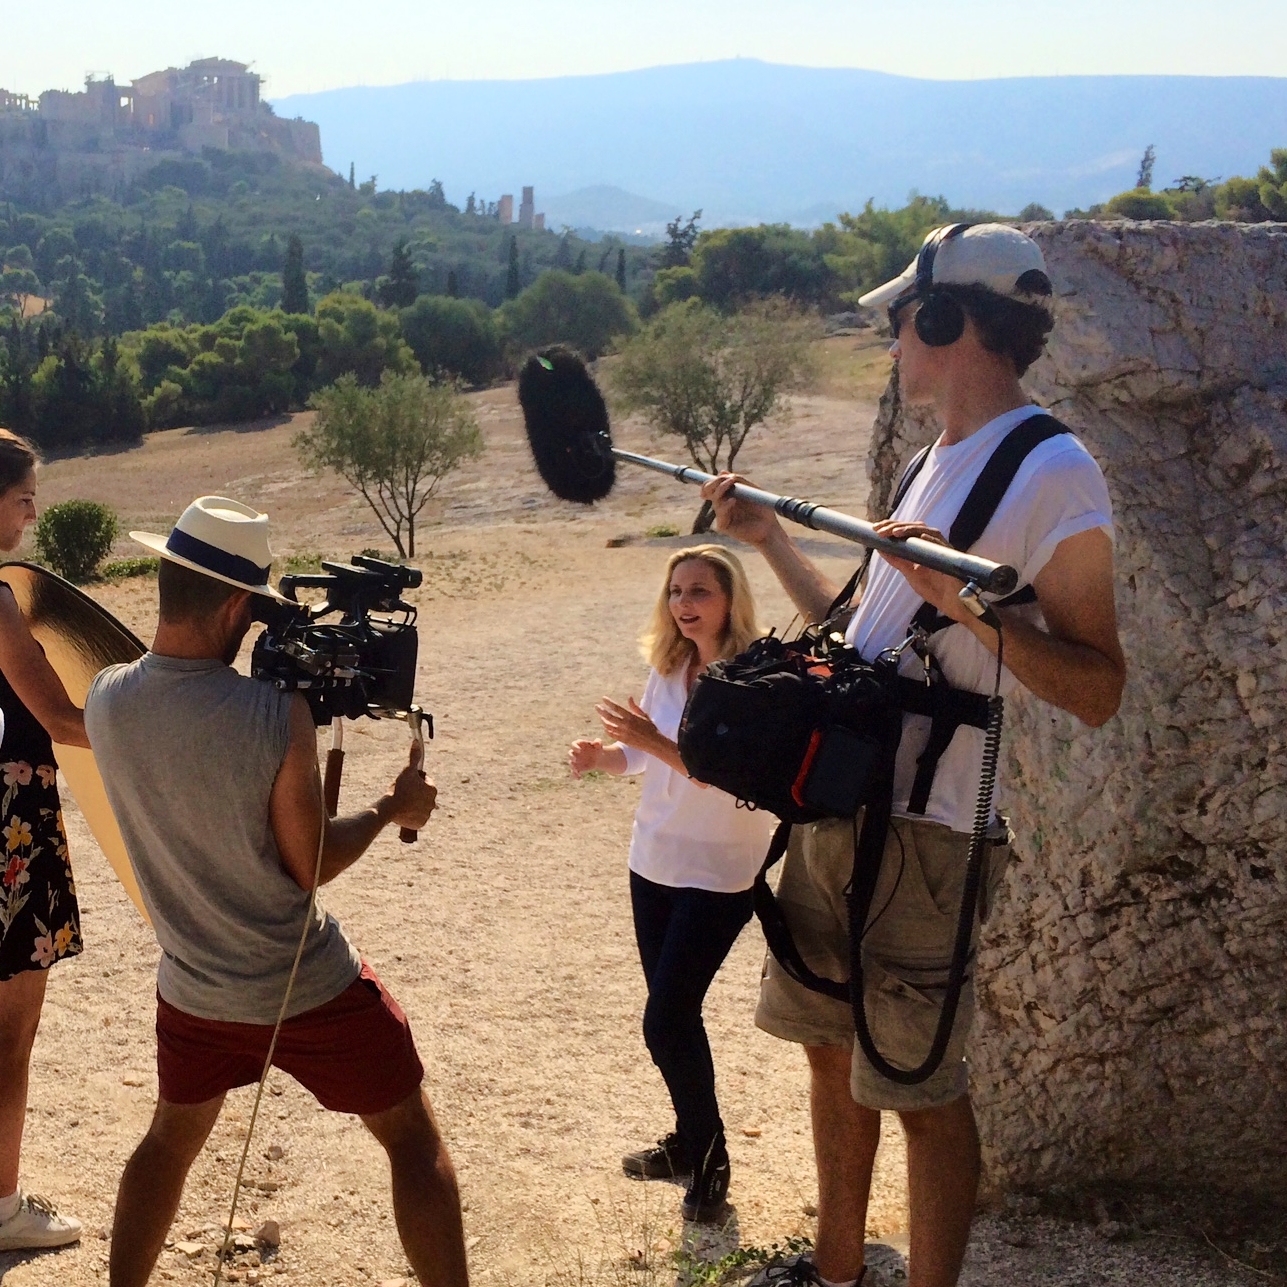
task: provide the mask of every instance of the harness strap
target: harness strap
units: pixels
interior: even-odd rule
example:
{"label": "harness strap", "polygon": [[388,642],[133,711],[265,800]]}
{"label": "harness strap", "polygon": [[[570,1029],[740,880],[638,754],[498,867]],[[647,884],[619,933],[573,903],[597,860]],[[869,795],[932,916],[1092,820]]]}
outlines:
{"label": "harness strap", "polygon": [[1050,438],[1072,432],[1050,414],[1041,413],[1026,419],[1008,433],[995,449],[976,480],[951,527],[948,538],[956,549],[969,550],[982,536],[1027,456],[1039,445]]}
{"label": "harness strap", "polygon": [[937,766],[959,728],[964,724],[982,730],[987,728],[989,713],[989,699],[983,694],[955,688],[941,682],[929,684],[904,676],[898,676],[898,703],[905,713],[928,716],[931,720],[930,734],[926,745],[917,761],[917,769],[907,805],[909,813],[923,815],[926,810]]}
{"label": "harness strap", "polygon": [[[948,533],[949,543],[958,550],[969,550],[980,539],[1026,458],[1040,443],[1071,431],[1053,416],[1043,413],[1028,418],[1009,432],[992,453],[969,492]],[[952,702],[931,703],[931,709],[911,712],[929,715],[932,722],[928,742],[917,762],[917,771],[908,805],[909,813],[924,815],[938,765],[962,722],[985,728],[973,719],[960,717]],[[911,618],[910,629],[931,636],[956,623],[925,601]],[[1031,585],[1025,585],[990,606],[1005,607],[1036,602],[1036,593]],[[907,473],[918,472],[926,457],[924,452],[914,460]],[[907,492],[902,487],[895,506]]]}
{"label": "harness strap", "polygon": [[774,894],[767,881],[767,873],[783,856],[787,847],[792,824],[783,820],[776,828],[764,861],[755,879],[753,887],[754,910],[760,922],[767,945],[788,976],[805,987],[846,1003],[850,1001],[849,981],[840,982],[817,974],[804,962]]}
{"label": "harness strap", "polygon": [[[930,603],[924,602],[913,616],[911,626],[922,631],[925,635],[930,636],[957,623],[950,618],[942,614]],[[1011,594],[989,604],[993,608],[1014,606],[1036,602],[1037,598],[1034,588],[1030,585],[1023,585]]]}
{"label": "harness strap", "polygon": [[[949,544],[957,550],[969,551],[982,536],[1027,456],[1039,445],[1049,439],[1071,431],[1053,416],[1042,413],[1030,417],[1011,430],[997,446],[979,474],[953,522],[948,535]],[[912,625],[932,635],[954,623],[926,602],[922,604],[912,618]],[[1026,585],[991,606],[1007,607],[1036,601],[1035,590]],[[923,465],[925,456],[923,451],[909,466],[909,474]],[[895,501],[895,508],[907,492],[904,487]]]}
{"label": "harness strap", "polygon": [[[829,607],[824,620],[829,621],[840,611],[849,605],[860,582],[867,571],[872,557],[872,551],[869,547],[862,562],[851,576]],[[890,506],[891,515],[901,501],[925,462],[931,448],[928,444],[916,454],[905,470],[895,490]]]}

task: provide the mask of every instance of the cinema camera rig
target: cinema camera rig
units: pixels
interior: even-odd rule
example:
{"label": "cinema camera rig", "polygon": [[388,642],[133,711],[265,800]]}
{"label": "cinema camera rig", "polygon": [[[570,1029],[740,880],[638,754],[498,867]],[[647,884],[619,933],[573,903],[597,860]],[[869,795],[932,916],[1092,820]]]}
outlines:
{"label": "cinema camera rig", "polygon": [[326,591],[323,603],[285,603],[260,597],[255,617],[267,626],[254,645],[251,662],[252,676],[272,682],[280,691],[303,691],[317,726],[329,725],[337,717],[405,718],[413,710],[418,642],[415,607],[401,598],[405,591],[421,586],[421,570],[357,554],[350,563],[323,562],[321,574],[284,575],[279,581],[280,593],[294,602],[300,589]]}

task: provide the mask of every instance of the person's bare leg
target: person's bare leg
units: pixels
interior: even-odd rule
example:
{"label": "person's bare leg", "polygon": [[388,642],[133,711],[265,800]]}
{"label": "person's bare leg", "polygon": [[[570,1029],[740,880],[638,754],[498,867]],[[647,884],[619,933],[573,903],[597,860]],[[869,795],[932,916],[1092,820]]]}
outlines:
{"label": "person's bare leg", "polygon": [[467,1287],[468,1277],[459,1193],[452,1163],[424,1092],[419,1090],[387,1112],[363,1117],[363,1122],[387,1152],[391,1168],[394,1215],[404,1250],[421,1283],[429,1287]]}
{"label": "person's bare leg", "polygon": [[806,1046],[811,1074],[810,1108],[819,1188],[817,1230],[813,1260],[819,1274],[832,1282],[847,1282],[860,1276],[864,1263],[865,1225],[873,1167],[880,1136],[880,1113],[854,1103],[850,1088],[851,1051],[848,1047]]}
{"label": "person's bare leg", "polygon": [[910,1232],[909,1287],[954,1287],[959,1277],[976,1202],[980,1168],[979,1138],[968,1094],[944,1106],[899,1114],[907,1137],[909,1184]]}
{"label": "person's bare leg", "polygon": [[109,1278],[111,1287],[145,1287],[166,1239],[178,1207],[186,1176],[216,1121],[223,1102],[223,1096],[195,1105],[173,1105],[159,1099],[151,1126],[127,1164],[119,1186],[111,1240]]}
{"label": "person's bare leg", "polygon": [[7,1197],[17,1189],[19,1182],[19,1160],[27,1105],[29,1060],[40,1018],[47,978],[47,970],[33,970],[24,972],[0,984],[0,1197]]}

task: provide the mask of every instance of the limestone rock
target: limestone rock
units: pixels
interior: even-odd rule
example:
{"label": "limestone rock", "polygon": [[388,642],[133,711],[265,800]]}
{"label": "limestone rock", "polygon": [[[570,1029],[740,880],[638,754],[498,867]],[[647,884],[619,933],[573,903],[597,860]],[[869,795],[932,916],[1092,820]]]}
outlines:
{"label": "limestone rock", "polygon": [[[1099,731],[1031,699],[1010,702],[1004,762],[1017,847],[1004,898],[989,925],[978,957],[979,1017],[970,1058],[990,1182],[1000,1188],[1112,1182],[1211,1185],[1230,1190],[1287,1193],[1281,1149],[1287,1110],[1287,567],[1287,225],[1071,223],[1036,226],[1056,290],[1058,321],[1049,348],[1025,381],[1035,398],[1075,429],[1105,471],[1115,511],[1118,612],[1130,673],[1120,713]],[[895,382],[885,393],[872,442],[870,513],[881,514],[902,464],[937,429],[900,409]]]}
{"label": "limestone rock", "polygon": [[255,1244],[271,1248],[279,1248],[281,1241],[281,1232],[279,1222],[271,1219],[262,1222],[254,1232],[253,1237]]}

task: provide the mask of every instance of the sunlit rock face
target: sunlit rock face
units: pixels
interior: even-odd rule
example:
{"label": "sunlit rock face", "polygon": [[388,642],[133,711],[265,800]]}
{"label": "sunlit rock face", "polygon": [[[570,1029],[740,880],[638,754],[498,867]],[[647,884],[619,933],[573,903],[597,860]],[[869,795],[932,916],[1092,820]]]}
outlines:
{"label": "sunlit rock face", "polygon": [[[1026,378],[1034,398],[1075,429],[1105,471],[1116,515],[1117,609],[1130,672],[1120,714],[1098,731],[1032,699],[1011,701],[1003,762],[1017,846],[1003,901],[986,929],[978,963],[980,1012],[970,1060],[990,1183],[993,1189],[1110,1182],[1206,1186],[1269,1193],[1287,1191],[1282,1149],[1287,1112],[1287,587],[1287,225],[1070,222],[1032,226],[1055,283],[1059,319],[1047,352]],[[872,514],[882,513],[901,464],[937,430],[902,410],[893,384],[883,400],[870,458]]]}

